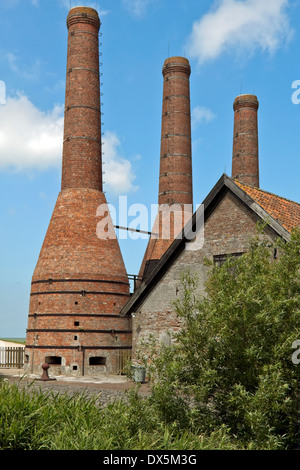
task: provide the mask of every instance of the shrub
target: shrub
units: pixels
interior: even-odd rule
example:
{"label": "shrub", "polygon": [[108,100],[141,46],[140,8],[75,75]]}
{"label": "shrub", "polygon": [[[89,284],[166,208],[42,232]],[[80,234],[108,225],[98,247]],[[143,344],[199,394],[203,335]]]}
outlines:
{"label": "shrub", "polygon": [[[187,272],[182,279],[184,290],[183,296],[175,304],[178,314],[183,322],[183,327],[174,337],[174,343],[170,347],[160,346],[160,352],[152,358],[153,395],[162,418],[168,423],[176,422],[185,427],[193,426],[205,433],[215,432],[225,426],[232,437],[236,436],[244,448],[269,449],[289,448],[294,445],[297,431],[300,367],[292,362],[292,343],[300,337],[300,231],[295,231],[287,244],[280,240],[272,248],[257,238],[252,241],[249,251],[239,258],[229,258],[221,268],[212,267],[206,287],[206,296],[197,299],[196,292],[197,280]],[[272,255],[275,247],[280,255],[275,261]]]}

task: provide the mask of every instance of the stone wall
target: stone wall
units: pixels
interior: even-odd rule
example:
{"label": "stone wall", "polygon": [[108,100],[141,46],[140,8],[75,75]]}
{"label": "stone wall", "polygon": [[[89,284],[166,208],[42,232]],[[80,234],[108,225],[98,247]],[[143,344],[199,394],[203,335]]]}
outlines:
{"label": "stone wall", "polygon": [[[188,271],[196,274],[199,280],[198,295],[205,295],[205,282],[207,278],[209,268],[204,265],[204,259],[213,260],[214,255],[220,255],[246,252],[251,236],[257,235],[257,227],[258,217],[230,191],[226,191],[215,203],[214,208],[205,221],[204,238],[204,246],[198,251],[184,249],[136,311],[132,314],[133,320],[133,357],[135,357],[139,341],[151,335],[158,337],[162,341],[167,341],[167,330],[178,331],[180,323],[177,317],[173,303],[180,295],[182,291],[181,280],[182,274]],[[268,227],[262,237],[272,241],[276,239],[276,233]]]}

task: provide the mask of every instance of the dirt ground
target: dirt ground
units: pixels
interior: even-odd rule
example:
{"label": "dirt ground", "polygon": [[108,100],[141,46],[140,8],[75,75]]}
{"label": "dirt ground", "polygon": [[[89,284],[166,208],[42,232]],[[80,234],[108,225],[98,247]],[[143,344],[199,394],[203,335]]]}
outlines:
{"label": "dirt ground", "polygon": [[30,390],[42,390],[46,392],[65,393],[69,395],[80,394],[84,394],[88,396],[93,396],[97,395],[97,400],[102,404],[119,399],[126,399],[127,390],[138,387],[139,394],[146,395],[149,393],[149,383],[137,384],[123,376],[84,377],[71,378],[69,377],[53,377],[49,374],[50,381],[42,381],[40,377],[34,376],[26,375],[23,369],[0,369],[0,379],[6,380],[17,384],[21,387],[26,387]]}
{"label": "dirt ground", "polygon": [[[13,383],[17,384],[21,387],[26,387],[31,390],[43,390],[48,392],[74,394],[99,395],[99,401],[102,403],[121,398],[126,398],[126,391],[132,388],[138,387],[139,393],[144,395],[149,393],[149,383],[137,384],[125,376],[115,375],[105,375],[97,377],[77,377],[53,376],[51,372],[51,368],[49,368],[49,381],[42,381],[41,377],[26,374],[23,369],[9,368],[0,368],[0,379],[8,380]],[[0,340],[0,347],[22,347],[22,345],[15,343]]]}
{"label": "dirt ground", "polygon": [[25,347],[24,345],[19,343],[13,342],[11,342],[0,340],[0,347]]}

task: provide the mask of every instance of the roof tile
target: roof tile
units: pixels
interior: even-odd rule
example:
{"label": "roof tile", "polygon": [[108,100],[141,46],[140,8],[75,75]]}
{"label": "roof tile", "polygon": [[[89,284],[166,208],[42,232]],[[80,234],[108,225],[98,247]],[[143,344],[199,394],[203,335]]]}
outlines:
{"label": "roof tile", "polygon": [[234,179],[234,182],[242,189],[255,201],[275,219],[287,230],[290,232],[295,227],[300,226],[300,204],[268,192],[262,190],[246,184],[240,182]]}

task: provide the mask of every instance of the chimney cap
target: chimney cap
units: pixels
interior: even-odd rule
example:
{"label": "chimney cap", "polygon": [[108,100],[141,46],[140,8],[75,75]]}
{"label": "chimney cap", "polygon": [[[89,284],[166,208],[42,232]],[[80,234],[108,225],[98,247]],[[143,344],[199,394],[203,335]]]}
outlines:
{"label": "chimney cap", "polygon": [[171,63],[178,63],[182,64],[183,63],[189,65],[189,60],[187,58],[180,56],[174,56],[166,59],[164,63],[165,65]]}
{"label": "chimney cap", "polygon": [[240,94],[240,95],[236,97],[233,104],[233,108],[234,110],[238,109],[242,107],[246,107],[258,109],[259,105],[259,103],[256,95],[250,94]]}
{"label": "chimney cap", "polygon": [[89,23],[99,28],[100,28],[100,19],[98,13],[94,8],[82,6],[78,6],[70,9],[69,12],[67,19],[67,26],[68,28],[72,25],[76,23]]}
{"label": "chimney cap", "polygon": [[170,72],[175,69],[182,69],[179,71],[187,72],[190,76],[191,70],[191,69],[189,61],[187,58],[179,56],[173,56],[175,57],[170,57],[165,60],[164,63],[162,70],[163,74]]}

